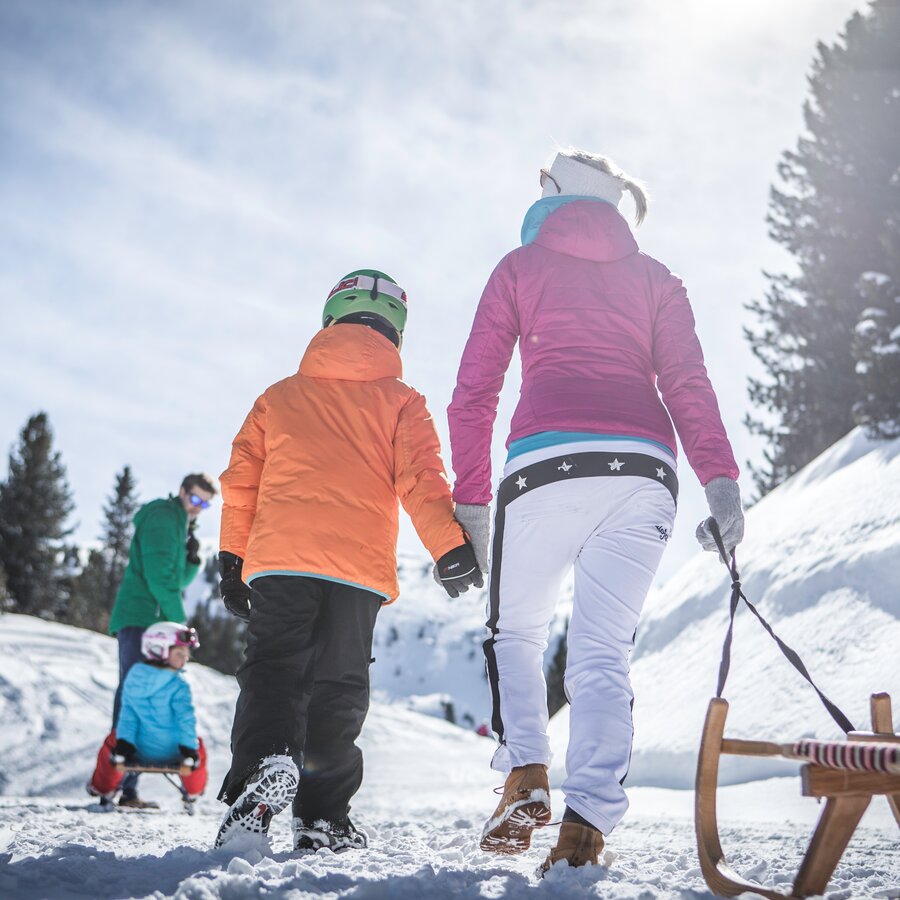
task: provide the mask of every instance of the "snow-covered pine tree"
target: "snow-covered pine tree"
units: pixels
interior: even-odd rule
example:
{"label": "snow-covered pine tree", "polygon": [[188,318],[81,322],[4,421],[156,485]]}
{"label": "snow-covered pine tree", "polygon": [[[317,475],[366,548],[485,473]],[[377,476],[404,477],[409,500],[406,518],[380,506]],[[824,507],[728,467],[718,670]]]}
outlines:
{"label": "snow-covered pine tree", "polygon": [[[868,437],[890,439],[900,437],[900,258],[895,256],[895,274],[868,272],[861,277],[860,293],[869,305],[863,311],[857,327],[853,348],[861,395],[854,408],[855,420],[865,427]],[[896,224],[900,230],[900,215]]]}
{"label": "snow-covered pine tree", "polygon": [[65,524],[73,508],[70,491],[60,453],[53,450],[53,437],[47,414],[40,412],[30,417],[20,434],[19,445],[10,451],[8,478],[0,486],[0,565],[5,569],[12,611],[50,618],[56,617],[61,601],[61,584],[66,575],[63,563],[63,539],[70,533]]}
{"label": "snow-covered pine tree", "polygon": [[755,356],[763,363],[768,380],[749,379],[750,400],[764,411],[761,418],[746,417],[749,428],[768,439],[765,467],[753,471],[758,490],[763,494],[791,475],[855,426],[854,407],[871,393],[871,386],[858,377],[853,348],[857,326],[868,303],[859,286],[863,272],[892,272],[891,249],[883,238],[900,213],[900,0],[873,0],[867,12],[853,14],[840,38],[831,46],[819,43],[809,82],[810,96],[804,107],[805,130],[794,151],[785,152],[777,169],[783,187],[771,188],[768,222],[771,236],[795,258],[796,274],[770,274],[767,297],[746,307],[760,319],[758,328],[744,330]]}

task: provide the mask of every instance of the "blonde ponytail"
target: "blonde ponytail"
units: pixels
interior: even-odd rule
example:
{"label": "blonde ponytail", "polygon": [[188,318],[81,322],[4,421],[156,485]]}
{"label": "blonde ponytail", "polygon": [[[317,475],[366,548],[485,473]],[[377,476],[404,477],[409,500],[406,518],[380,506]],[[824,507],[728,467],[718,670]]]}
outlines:
{"label": "blonde ponytail", "polygon": [[567,156],[613,177],[619,182],[622,188],[631,194],[635,207],[634,223],[639,226],[646,216],[648,209],[648,195],[646,187],[640,180],[631,177],[621,170],[610,158],[596,154],[592,154],[576,148],[571,148],[560,151],[561,155]]}

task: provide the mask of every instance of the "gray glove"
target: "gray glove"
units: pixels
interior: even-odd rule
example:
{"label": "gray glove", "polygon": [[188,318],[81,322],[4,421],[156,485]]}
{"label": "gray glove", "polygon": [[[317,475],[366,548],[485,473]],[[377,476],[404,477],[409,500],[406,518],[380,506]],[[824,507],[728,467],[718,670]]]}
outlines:
{"label": "gray glove", "polygon": [[[727,477],[718,477],[711,480],[705,487],[706,496],[711,515],[717,522],[726,550],[730,552],[744,537],[744,522],[739,489],[737,482]],[[696,531],[696,537],[704,550],[717,552],[717,547],[706,520],[699,525]]]}
{"label": "gray glove", "polygon": [[464,530],[468,534],[474,550],[478,565],[484,575],[488,573],[488,554],[491,527],[490,518],[490,509],[489,505],[464,504],[457,504],[455,510],[455,517]]}
{"label": "gray glove", "polygon": [[[457,504],[455,508],[455,518],[469,537],[473,548],[478,565],[484,575],[488,575],[488,551],[490,535],[490,509],[489,505],[471,504]],[[436,564],[433,569],[433,576],[436,583],[443,586]]]}

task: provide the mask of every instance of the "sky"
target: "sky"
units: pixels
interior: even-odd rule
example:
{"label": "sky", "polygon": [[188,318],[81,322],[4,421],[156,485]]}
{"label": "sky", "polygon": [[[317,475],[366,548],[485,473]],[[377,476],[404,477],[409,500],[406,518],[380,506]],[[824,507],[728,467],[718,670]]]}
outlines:
{"label": "sky", "polygon": [[[176,4],[55,0],[3,0],[0,14],[0,453],[12,446],[29,414],[48,412],[75,497],[74,538],[88,542],[99,535],[102,505],[123,465],[132,466],[143,501],[168,493],[189,470],[219,474],[227,465],[231,441],[256,397],[270,384],[292,373],[318,326],[326,294],[344,273],[364,266],[387,271],[407,290],[410,309],[403,350],[405,378],[426,395],[448,457],[446,409],[478,298],[494,265],[517,244],[522,216],[540,195],[537,174],[559,145],[604,153],[650,187],[651,210],[636,236],[642,248],[684,278],[746,495],[754,493],[745,461],[762,462],[762,444],[745,429],[748,375],[760,375],[740,330],[753,321],[742,305],[764,294],[763,270],[784,270],[791,262],[766,234],[766,201],[780,155],[796,143],[816,41],[833,42],[862,0],[760,0],[657,2],[646,0],[419,0],[267,0],[189,0]],[[679,517],[658,577],[664,581],[697,551],[692,530],[707,511],[698,481],[683,463]],[[496,478],[520,381],[515,360],[502,395],[493,451]],[[201,516],[201,538],[216,541],[219,506]],[[401,550],[419,549],[413,528],[402,522]]]}

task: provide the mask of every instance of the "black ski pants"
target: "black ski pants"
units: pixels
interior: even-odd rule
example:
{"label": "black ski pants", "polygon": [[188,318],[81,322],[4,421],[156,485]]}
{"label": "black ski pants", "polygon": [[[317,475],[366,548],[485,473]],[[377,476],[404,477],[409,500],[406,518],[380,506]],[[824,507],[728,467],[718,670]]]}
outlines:
{"label": "black ski pants", "polygon": [[348,814],[349,802],[361,784],[363,772],[362,752],[355,744],[367,714],[369,703],[369,668],[376,615],[382,604],[382,596],[361,588],[313,577],[274,575],[253,579],[245,661],[236,673],[240,689],[232,732],[232,764],[218,798],[232,804],[243,790],[247,779],[264,757],[275,754],[291,755],[300,770],[300,784],[293,806],[293,814],[304,819],[342,820]]}

